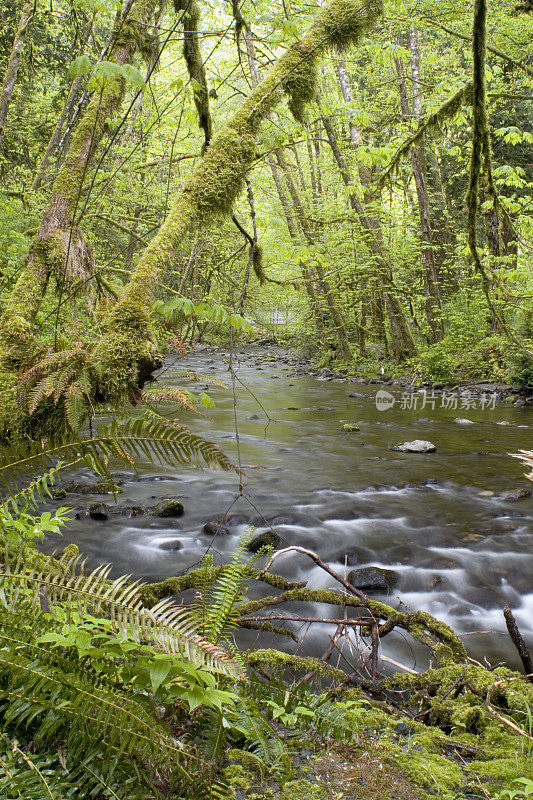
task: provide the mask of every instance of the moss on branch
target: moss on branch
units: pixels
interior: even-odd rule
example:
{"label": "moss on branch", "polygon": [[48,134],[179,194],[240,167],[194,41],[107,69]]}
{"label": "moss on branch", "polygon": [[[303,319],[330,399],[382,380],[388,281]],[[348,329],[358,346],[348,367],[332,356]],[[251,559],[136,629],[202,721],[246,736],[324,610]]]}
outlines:
{"label": "moss on branch", "polygon": [[200,223],[208,224],[218,217],[228,214],[243,188],[246,176],[254,161],[258,135],[261,125],[287,91],[290,96],[291,107],[296,114],[301,116],[304,103],[313,98],[316,81],[316,58],[329,47],[344,47],[357,41],[367,27],[374,23],[382,8],[381,0],[364,4],[358,0],[328,0],[301,41],[286,51],[211,142],[198,166],[180,194],[174,207],[158,234],[145,250],[111,317],[101,340],[95,351],[94,367],[98,377],[98,392],[102,399],[117,401],[131,395],[138,387],[138,378],[146,369],[135,369],[136,359],[146,364],[146,355],[151,351],[149,323],[150,309],[159,279],[185,235],[194,232]]}

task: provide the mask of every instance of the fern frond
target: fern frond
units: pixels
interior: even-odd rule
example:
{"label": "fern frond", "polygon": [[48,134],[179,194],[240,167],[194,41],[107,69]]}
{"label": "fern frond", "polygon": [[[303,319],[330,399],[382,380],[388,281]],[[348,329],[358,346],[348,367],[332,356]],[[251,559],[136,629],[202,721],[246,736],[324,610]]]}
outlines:
{"label": "fern frond", "polygon": [[56,603],[75,602],[81,618],[90,612],[109,616],[121,635],[127,636],[136,642],[153,641],[163,652],[179,654],[196,664],[215,670],[234,678],[243,676],[241,668],[227,651],[198,635],[196,623],[186,607],[176,605],[170,600],[162,600],[150,609],[144,607],[139,597],[140,581],[130,582],[128,576],[123,576],[113,581],[109,580],[111,566],[101,565],[89,574],[84,573],[83,564],[79,556],[67,562],[48,562],[45,567],[36,563],[33,567],[24,564],[24,548],[16,550],[6,543],[0,575],[0,600],[6,608],[14,608],[22,601],[31,602],[34,609],[40,609],[44,590],[51,611]]}
{"label": "fern frond", "polygon": [[190,411],[197,412],[197,408],[191,401],[189,394],[183,390],[167,387],[168,388],[150,389],[142,394],[141,402],[158,404],[163,403],[169,403],[180,406],[185,409]]}
{"label": "fern frond", "polygon": [[223,381],[211,375],[207,374],[198,373],[194,371],[188,370],[183,373],[183,377],[190,380],[194,382],[198,382],[205,383],[221,387],[222,388],[229,388]]}
{"label": "fern frond", "polygon": [[242,597],[243,587],[248,574],[249,565],[246,547],[253,533],[253,527],[245,531],[231,560],[212,589],[207,603],[203,602],[202,606],[203,624],[202,631],[208,640],[215,643],[219,641],[222,635],[223,631],[237,627],[240,617],[238,613],[238,604]]}
{"label": "fern frond", "polygon": [[528,451],[524,450],[520,450],[519,452],[514,454],[510,454],[511,456],[520,460],[527,468],[532,470],[528,473],[525,473],[525,477],[532,481],[533,481],[533,450]]}
{"label": "fern frond", "polygon": [[13,494],[5,500],[4,504],[12,514],[17,515],[28,511],[37,509],[39,503],[43,503],[48,498],[52,497],[51,488],[55,483],[61,470],[72,467],[79,462],[75,461],[67,464],[59,462],[44,474],[36,478],[21,490]]}
{"label": "fern frond", "polygon": [[58,460],[69,459],[85,459],[91,467],[101,474],[110,475],[106,465],[112,457],[131,464],[137,459],[145,458],[151,463],[204,464],[210,467],[231,470],[236,468],[224,453],[214,444],[182,428],[161,420],[140,417],[121,423],[115,420],[98,435],[82,441],[73,435],[66,435],[59,444],[49,446],[40,442],[20,442],[0,448],[0,462],[4,484],[11,480],[16,480],[29,471],[44,467],[48,468]]}

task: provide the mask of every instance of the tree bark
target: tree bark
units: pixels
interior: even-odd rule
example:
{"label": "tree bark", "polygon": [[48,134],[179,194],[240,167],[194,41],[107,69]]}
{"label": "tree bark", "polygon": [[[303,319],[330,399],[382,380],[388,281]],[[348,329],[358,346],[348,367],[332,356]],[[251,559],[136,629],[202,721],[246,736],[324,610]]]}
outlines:
{"label": "tree bark", "polygon": [[0,145],[1,145],[11,100],[22,58],[23,51],[29,26],[36,10],[34,1],[32,0],[24,4],[8,61],[6,70],[2,86],[2,91],[0,97]]}
{"label": "tree bark", "polygon": [[[426,312],[429,328],[429,342],[436,342],[443,338],[443,325],[441,315],[441,302],[433,243],[433,236],[430,219],[430,212],[427,185],[425,152],[423,146],[416,144],[411,149],[411,165],[416,189],[421,230],[422,252],[422,260],[424,267],[424,289],[426,300]],[[409,43],[412,86],[412,109],[409,99],[404,68],[401,59],[395,58],[395,64],[398,78],[401,110],[405,120],[422,117],[422,89],[420,83],[420,66],[417,31],[412,27],[409,32]]]}
{"label": "tree bark", "polygon": [[[374,286],[371,301],[374,307],[378,324],[378,334],[387,349],[386,335],[383,322],[384,310],[388,312],[391,330],[393,355],[398,359],[414,354],[415,350],[414,343],[410,333],[399,301],[394,297],[392,277],[387,262],[380,220],[373,213],[369,205],[372,195],[369,172],[361,166],[359,173],[365,194],[364,202],[360,201],[353,190],[348,196],[349,204],[356,213],[363,231],[368,249],[376,264],[380,284]],[[351,173],[340,147],[330,117],[321,117],[336,162],[344,184],[355,188]],[[356,126],[352,123],[351,134],[359,141],[363,140]]]}

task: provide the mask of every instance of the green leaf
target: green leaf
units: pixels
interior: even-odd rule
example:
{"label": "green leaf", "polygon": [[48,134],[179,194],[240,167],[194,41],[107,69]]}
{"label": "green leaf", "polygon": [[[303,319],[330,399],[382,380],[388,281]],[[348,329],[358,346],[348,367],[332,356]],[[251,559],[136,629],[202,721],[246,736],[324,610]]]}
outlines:
{"label": "green leaf", "polygon": [[152,688],[155,694],[167,677],[171,668],[171,660],[167,658],[158,658],[157,655],[151,666],[149,671]]}

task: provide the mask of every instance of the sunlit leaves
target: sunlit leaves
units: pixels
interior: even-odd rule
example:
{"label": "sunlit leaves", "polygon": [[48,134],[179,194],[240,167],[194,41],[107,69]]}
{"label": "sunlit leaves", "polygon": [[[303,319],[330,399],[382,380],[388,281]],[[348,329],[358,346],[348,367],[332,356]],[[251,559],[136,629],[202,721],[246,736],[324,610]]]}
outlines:
{"label": "sunlit leaves", "polygon": [[137,68],[130,64],[120,65],[111,61],[103,60],[93,64],[88,55],[81,55],[74,60],[69,67],[68,76],[70,79],[79,78],[88,78],[87,87],[90,91],[97,89],[102,90],[111,85],[123,81],[127,84],[139,89],[144,88],[145,82],[140,72]]}

